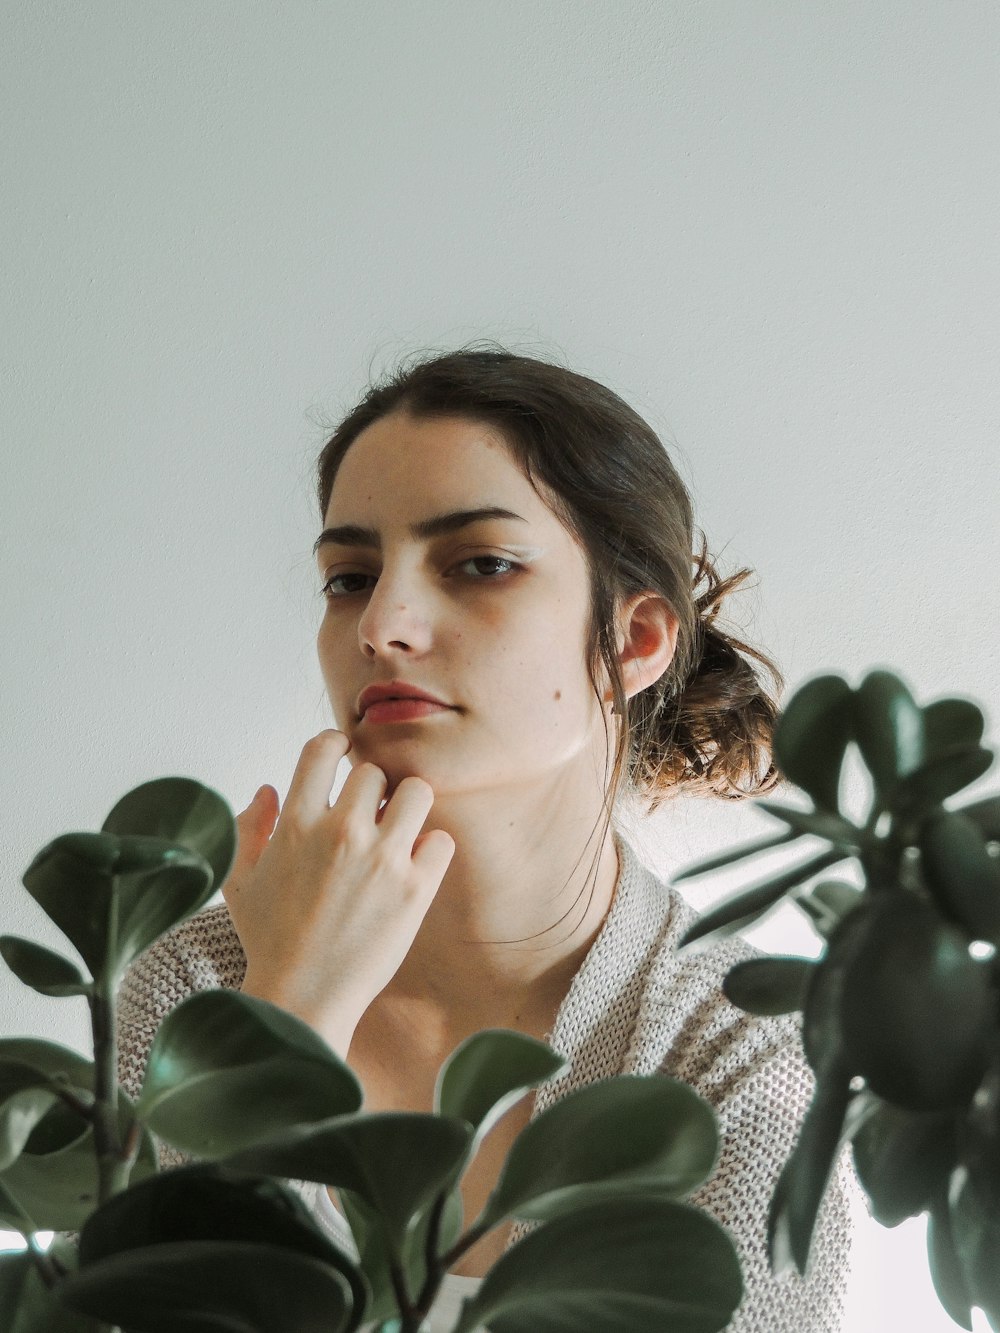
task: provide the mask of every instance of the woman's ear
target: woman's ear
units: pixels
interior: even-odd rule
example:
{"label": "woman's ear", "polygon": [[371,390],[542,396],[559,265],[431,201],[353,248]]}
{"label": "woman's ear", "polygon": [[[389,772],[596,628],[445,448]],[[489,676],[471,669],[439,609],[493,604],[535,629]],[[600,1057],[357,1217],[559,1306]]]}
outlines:
{"label": "woman's ear", "polygon": [[630,698],[660,679],[669,666],[675,654],[680,620],[664,597],[654,592],[649,591],[631,595],[618,614],[618,654],[625,694]]}

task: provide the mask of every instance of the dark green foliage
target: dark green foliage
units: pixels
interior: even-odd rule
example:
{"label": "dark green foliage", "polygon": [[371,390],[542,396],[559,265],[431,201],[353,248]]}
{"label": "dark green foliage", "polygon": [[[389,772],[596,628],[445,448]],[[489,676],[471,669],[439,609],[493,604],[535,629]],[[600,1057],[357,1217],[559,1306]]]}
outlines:
{"label": "dark green foliage", "polygon": [[[897,675],[877,669],[852,690],[839,676],[826,675],[809,682],[791,699],[778,723],[774,746],[783,773],[812,799],[811,811],[759,803],[790,826],[791,839],[811,834],[828,842],[832,850],[723,901],[689,930],[685,942],[738,929],[789,897],[805,911],[825,945],[816,960],[761,957],[736,966],[723,986],[731,1002],[755,1014],[802,1010],[803,1048],[816,1076],[815,1096],[772,1199],[769,1228],[772,1267],[805,1269],[817,1213],[841,1150],[847,1143],[874,1217],[888,1227],[927,1212],[929,1267],[942,1304],[957,1324],[971,1329],[971,1308],[983,1307],[993,1327],[1000,1327],[1000,999],[1000,797],[992,796],[949,809],[942,803],[987,772],[994,755],[982,745],[983,712],[968,699],[939,699],[921,708]],[[871,807],[863,828],[846,819],[838,806],[838,786],[846,749],[855,743],[871,776]],[[806,882],[828,864],[853,858],[864,880],[860,887],[841,881]],[[732,862],[781,842],[776,839],[715,856],[677,877]]]}
{"label": "dark green foliage", "polygon": [[[113,1042],[117,986],[129,963],[184,918],[201,909],[228,872],[235,847],[235,823],[223,798],[189,779],[171,778],[145,784],[119,802],[99,832],[59,836],[33,859],[24,885],[75,947],[86,968],[30,941],[0,936],[1,956],[24,983],[49,996],[85,995],[93,1017],[95,1061],[49,1042],[21,1038],[0,1041],[0,1220],[31,1237],[40,1229],[79,1234],[79,1244],[58,1236],[47,1254],[0,1255],[0,1328],[11,1333],[307,1333],[351,1333],[365,1320],[417,1333],[445,1274],[482,1235],[515,1216],[542,1223],[490,1270],[476,1311],[488,1311],[495,1330],[670,1328],[682,1333],[714,1333],[727,1325],[743,1291],[735,1249],[723,1228],[681,1199],[704,1182],[716,1161],[718,1134],[713,1110],[687,1086],[660,1074],[599,1082],[557,1101],[517,1138],[482,1217],[464,1219],[460,1181],[486,1133],[517,1100],[564,1069],[563,1056],[515,1030],[479,1031],[455,1049],[439,1070],[432,1113],[364,1113],[362,1088],[351,1070],[312,1028],[279,1007],[230,989],[197,992],[174,1007],[154,1035],[138,1102],[117,1086]],[[357,1243],[358,1260],[327,1241],[288,1180],[316,1181],[336,1191]],[[200,1159],[193,1166],[158,1172],[158,1140]],[[478,1318],[467,1302],[458,1327],[471,1328]]]}

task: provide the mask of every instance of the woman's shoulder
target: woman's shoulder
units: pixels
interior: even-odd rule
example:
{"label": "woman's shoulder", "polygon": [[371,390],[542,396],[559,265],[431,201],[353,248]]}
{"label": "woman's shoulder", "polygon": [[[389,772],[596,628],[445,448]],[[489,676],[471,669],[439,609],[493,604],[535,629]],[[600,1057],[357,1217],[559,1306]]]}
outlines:
{"label": "woman's shoulder", "polygon": [[161,936],[131,963],[122,980],[120,994],[125,1001],[142,997],[146,1004],[159,1001],[167,1008],[194,991],[219,988],[238,989],[242,983],[246,966],[246,958],[226,903],[222,902],[205,908],[183,921]]}
{"label": "woman's shoulder", "polygon": [[726,1082],[778,1056],[790,1057],[796,1066],[801,1062],[800,1021],[797,1013],[772,1016],[752,1015],[730,1003],[722,986],[727,975],[739,963],[764,956],[763,952],[737,934],[683,948],[683,937],[700,916],[669,883],[643,863],[638,868],[640,896],[656,903],[660,918],[642,988],[631,1061],[638,1072],[664,1071],[701,1085]]}

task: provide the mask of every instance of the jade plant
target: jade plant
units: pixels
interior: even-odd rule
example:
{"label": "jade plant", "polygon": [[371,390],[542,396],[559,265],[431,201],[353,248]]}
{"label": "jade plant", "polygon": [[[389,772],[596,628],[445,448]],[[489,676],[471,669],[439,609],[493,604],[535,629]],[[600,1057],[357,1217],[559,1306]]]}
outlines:
{"label": "jade plant", "polygon": [[[591,1084],[559,1099],[519,1133],[480,1217],[464,1220],[460,1180],[488,1129],[526,1091],[555,1077],[567,1062],[546,1044],[503,1028],[475,1033],[453,1051],[438,1071],[433,1113],[367,1113],[355,1074],[309,1025],[266,1001],[223,988],[193,993],[169,1011],[153,1038],[140,1095],[134,1101],[117,1082],[116,996],[127,966],[163,934],[204,907],[231,867],[237,834],[231,810],[221,796],[190,778],[163,778],[131,790],[111,811],[99,832],[65,833],[38,853],[22,878],[29,893],[70,941],[85,966],[26,939],[0,936],[0,954],[21,981],[48,997],[85,996],[92,1020],[94,1061],[62,1045],[31,1037],[0,1039],[0,1224],[22,1232],[27,1249],[0,1254],[0,1328],[10,1333],[331,1333],[363,1327],[409,1333],[421,1330],[444,1275],[476,1240],[509,1218],[537,1224],[497,1260],[459,1314],[454,1333],[474,1330],[647,1330],[708,1333],[726,1327],[743,1293],[733,1244],[722,1226],[683,1199],[710,1175],[718,1153],[718,1128],[711,1106],[684,1084],[664,1076],[623,1076]],[[357,1258],[327,1238],[291,1181],[334,1187],[356,1240]],[[160,1170],[161,1142],[191,1158],[184,1166]],[[46,1251],[35,1237],[43,1230],[57,1233]]]}
{"label": "jade plant", "polygon": [[[943,697],[920,707],[903,681],[889,670],[873,670],[854,689],[838,674],[813,677],[790,700],[778,720],[774,751],[781,773],[810,800],[808,810],[758,800],[757,805],[787,826],[781,833],[690,866],[675,877],[677,882],[806,837],[828,845],[796,866],[730,897],[701,917],[685,936],[685,944],[745,928],[790,898],[806,913],[823,943],[818,958],[766,956],[743,962],[729,972],[723,987],[732,1003],[753,1014],[801,1013],[804,1050],[815,1077],[815,1090],[794,1149],[779,1177],[769,1210],[768,1237],[771,1269],[805,1271],[816,1215],[846,1143],[873,1217],[885,1227],[927,1213],[929,1269],[942,1306],[957,1324],[970,1330],[972,1308],[982,1308],[994,1330],[1000,1327],[1000,902],[1000,796],[945,805],[989,770],[994,753],[982,745],[984,714],[971,700]],[[870,778],[870,803],[864,820],[850,819],[840,803],[848,747],[859,753]],[[861,882],[824,876],[832,866],[850,862]]]}

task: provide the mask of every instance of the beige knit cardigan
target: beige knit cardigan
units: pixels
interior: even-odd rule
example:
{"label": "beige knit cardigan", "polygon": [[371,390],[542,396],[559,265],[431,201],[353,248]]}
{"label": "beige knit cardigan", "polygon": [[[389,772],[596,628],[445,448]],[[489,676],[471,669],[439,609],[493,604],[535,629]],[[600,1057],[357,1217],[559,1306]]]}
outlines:
{"label": "beige knit cardigan", "polygon": [[[731,938],[698,953],[677,953],[679,940],[696,915],[677,893],[647,868],[621,833],[615,832],[621,870],[609,913],[560,1007],[547,1043],[571,1061],[563,1074],[533,1092],[532,1118],[566,1093],[611,1075],[663,1073],[687,1082],[713,1106],[720,1124],[720,1155],[713,1175],[689,1201],[706,1209],[729,1230],[739,1256],[745,1287],[744,1298],[728,1328],[733,1333],[836,1333],[841,1328],[850,1241],[850,1194],[857,1190],[844,1157],[818,1217],[806,1279],[794,1273],[776,1279],[769,1271],[765,1241],[768,1205],[779,1171],[790,1153],[812,1093],[813,1077],[801,1051],[799,1016],[753,1017],[731,1006],[720,989],[721,980],[734,964],[757,953],[747,942]],[[196,990],[241,987],[247,961],[225,902],[204,909],[160,938],[127,969],[118,996],[119,1081],[132,1098],[138,1097],[153,1036],[168,1011]],[[318,1211],[320,1184],[291,1181],[313,1212]],[[193,1159],[160,1143],[160,1163],[164,1168]],[[507,1245],[512,1246],[539,1223],[515,1221]]]}

